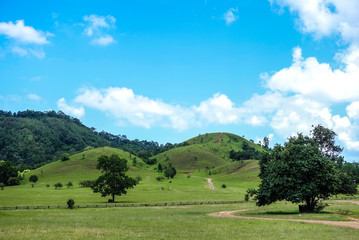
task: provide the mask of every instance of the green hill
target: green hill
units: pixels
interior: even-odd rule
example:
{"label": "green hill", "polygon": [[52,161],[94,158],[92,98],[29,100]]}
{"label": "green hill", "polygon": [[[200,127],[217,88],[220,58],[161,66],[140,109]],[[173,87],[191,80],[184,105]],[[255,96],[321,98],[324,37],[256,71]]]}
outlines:
{"label": "green hill", "polygon": [[68,116],[61,112],[56,112],[52,111],[42,112],[33,111],[29,110],[15,113],[0,111],[0,160],[10,161],[21,170],[37,168],[47,163],[57,160],[62,153],[68,153],[72,154],[80,152],[89,147],[98,147],[109,146],[125,150],[141,157],[149,157],[174,146],[170,143],[165,146],[160,146],[157,142],[149,141],[129,140],[125,135],[115,135],[105,132],[96,132],[94,128],[90,128],[82,124],[78,119]]}
{"label": "green hill", "polygon": [[[100,175],[100,171],[96,169],[98,158],[102,155],[108,155],[117,154],[121,158],[127,159],[128,166],[130,167],[129,173],[133,172],[140,171],[145,168],[146,164],[139,158],[129,153],[119,149],[107,147],[98,148],[84,151],[80,153],[71,156],[69,161],[60,161],[60,160],[50,163],[32,171],[30,175],[34,174],[40,177],[42,182],[48,184],[52,184],[57,182],[61,182],[64,184],[64,180],[67,182],[71,181],[77,185],[80,181],[87,180],[94,180]],[[133,166],[133,161],[135,157],[136,164],[137,165]],[[28,177],[30,174],[27,174]]]}
{"label": "green hill", "polygon": [[181,171],[185,171],[206,170],[220,166],[232,161],[230,158],[230,152],[233,151],[237,152],[243,150],[243,144],[249,146],[259,152],[264,151],[260,146],[249,141],[242,137],[228,133],[207,133],[190,139],[178,145],[181,147],[174,148],[153,157],[157,159],[157,161],[165,166],[172,163],[175,168]]}

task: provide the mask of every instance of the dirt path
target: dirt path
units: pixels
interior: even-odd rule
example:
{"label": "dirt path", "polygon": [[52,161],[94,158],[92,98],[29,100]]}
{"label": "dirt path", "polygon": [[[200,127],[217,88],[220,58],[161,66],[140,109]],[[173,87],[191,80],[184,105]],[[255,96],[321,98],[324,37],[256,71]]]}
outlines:
{"label": "dirt path", "polygon": [[[359,229],[359,224],[358,219],[351,218],[347,218],[354,221],[336,221],[316,220],[309,220],[289,219],[269,218],[254,217],[240,216],[234,215],[234,213],[248,211],[246,210],[235,210],[233,211],[226,211],[214,213],[209,214],[209,216],[217,217],[236,218],[245,219],[256,220],[277,221],[284,221],[299,222],[317,224],[322,224],[326,225],[339,226],[352,228]],[[359,201],[358,203],[355,204],[359,204]]]}
{"label": "dirt path", "polygon": [[213,185],[212,178],[207,178],[208,185],[211,190],[217,190],[217,188]]}
{"label": "dirt path", "polygon": [[216,142],[215,143],[221,142],[222,140],[223,133],[220,133],[217,138]]}

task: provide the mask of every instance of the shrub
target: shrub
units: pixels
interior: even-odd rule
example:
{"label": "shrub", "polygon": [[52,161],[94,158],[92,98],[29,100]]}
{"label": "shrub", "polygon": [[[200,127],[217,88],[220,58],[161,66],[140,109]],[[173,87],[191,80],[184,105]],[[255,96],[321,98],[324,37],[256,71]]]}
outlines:
{"label": "shrub", "polygon": [[0,189],[3,190],[4,190],[5,186],[5,184],[4,183],[0,183]]}
{"label": "shrub", "polygon": [[95,181],[93,180],[85,180],[83,181],[82,181],[79,183],[81,187],[92,187]]}
{"label": "shrub", "polygon": [[246,192],[244,200],[248,202],[249,200],[249,194],[247,193]]}
{"label": "shrub", "polygon": [[63,187],[62,183],[57,183],[55,184],[54,185],[55,189],[59,189],[59,188]]}
{"label": "shrub", "polygon": [[10,177],[8,180],[7,185],[11,186],[15,185],[19,185],[20,183],[20,178],[18,177]]}
{"label": "shrub", "polygon": [[140,176],[138,176],[135,178],[137,182],[138,184],[141,180],[142,182],[142,177]]}
{"label": "shrub", "polygon": [[75,202],[74,201],[73,199],[68,199],[67,204],[67,205],[69,209],[73,209],[74,207]]}
{"label": "shrub", "polygon": [[72,182],[70,180],[66,185],[68,188],[73,186]]}
{"label": "shrub", "polygon": [[46,184],[46,187],[49,188],[50,186],[50,184]]}
{"label": "shrub", "polygon": [[159,176],[155,179],[158,181],[161,181],[165,179],[163,176]]}
{"label": "shrub", "polygon": [[226,188],[226,184],[222,184],[222,188]]}
{"label": "shrub", "polygon": [[62,161],[66,161],[70,159],[70,158],[69,154],[65,153],[63,153],[62,155],[61,153],[60,160]]}
{"label": "shrub", "polygon": [[38,179],[37,175],[31,175],[29,179],[30,182],[33,182],[32,187],[34,187],[34,185],[38,180]]}
{"label": "shrub", "polygon": [[191,175],[188,175],[187,178],[191,178]]}

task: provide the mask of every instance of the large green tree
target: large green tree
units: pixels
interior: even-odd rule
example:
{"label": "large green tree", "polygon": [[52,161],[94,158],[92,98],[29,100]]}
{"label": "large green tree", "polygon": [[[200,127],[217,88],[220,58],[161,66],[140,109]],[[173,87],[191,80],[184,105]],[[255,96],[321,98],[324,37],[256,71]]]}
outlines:
{"label": "large green tree", "polygon": [[97,179],[92,187],[94,193],[101,193],[102,197],[105,197],[111,194],[112,198],[113,203],[116,195],[120,196],[127,193],[127,188],[133,188],[137,184],[136,180],[130,177],[125,174],[128,170],[127,161],[118,157],[119,156],[114,154],[109,157],[104,155],[102,155],[98,160],[97,169],[101,169],[102,175]]}
{"label": "large green tree", "polygon": [[322,153],[316,142],[311,138],[298,133],[298,136],[290,138],[283,146],[279,145],[275,146],[272,153],[265,153],[260,161],[260,174],[261,182],[256,196],[257,206],[268,205],[276,201],[285,200],[294,203],[303,204],[299,206],[300,211],[311,212],[318,210],[318,204],[319,200],[328,198],[333,194],[338,193],[341,184],[340,177],[340,172],[335,162],[330,159]]}
{"label": "large green tree", "polygon": [[0,161],[0,183],[4,183],[6,185],[13,185],[14,181],[10,181],[8,180],[13,179],[17,178],[18,174],[18,173],[15,167],[11,162],[7,161]]}

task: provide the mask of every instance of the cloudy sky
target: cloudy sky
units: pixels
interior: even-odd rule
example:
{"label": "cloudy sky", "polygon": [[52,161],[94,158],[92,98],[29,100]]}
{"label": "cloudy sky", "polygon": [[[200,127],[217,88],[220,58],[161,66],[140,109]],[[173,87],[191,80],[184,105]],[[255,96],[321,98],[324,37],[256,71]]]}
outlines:
{"label": "cloudy sky", "polygon": [[272,143],[279,142],[298,132],[309,133],[312,125],[321,124],[336,131],[338,135],[338,141],[345,149],[346,160],[359,160],[359,32],[359,0],[247,0],[225,1],[203,0],[144,1],[139,0],[123,1],[31,1],[1,0],[0,5],[0,109],[8,111],[34,110],[45,111],[50,109],[59,110],[79,119],[86,125],[115,134],[125,134],[131,139],[153,140],[162,143],[183,141],[198,134],[209,132],[231,132],[255,141],[269,135]]}

